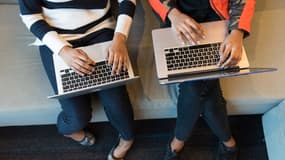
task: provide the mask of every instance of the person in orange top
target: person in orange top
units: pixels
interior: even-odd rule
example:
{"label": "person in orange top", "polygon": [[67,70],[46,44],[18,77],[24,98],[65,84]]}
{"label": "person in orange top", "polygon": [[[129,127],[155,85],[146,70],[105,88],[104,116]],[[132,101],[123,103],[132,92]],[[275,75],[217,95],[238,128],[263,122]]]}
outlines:
{"label": "person in orange top", "polygon": [[[253,16],[255,4],[255,0],[175,0],[149,0],[149,2],[154,11],[161,19],[165,27],[172,27],[176,32],[182,43],[199,44],[199,41],[207,36],[199,23],[226,19],[229,20],[229,24],[228,29],[229,33],[220,47],[220,60],[217,64],[221,67],[230,67],[235,65],[241,60],[243,42],[243,38],[249,35],[250,31],[250,24]],[[219,160],[236,160],[238,156],[238,148],[236,142],[231,133],[228,120],[226,108],[226,101],[224,100],[218,79],[214,80],[203,80],[191,82],[184,82],[179,84],[179,93],[177,107],[177,120],[173,138],[169,141],[165,155],[164,160],[178,160],[182,149],[183,149],[185,142],[189,137],[196,122],[200,116],[204,119],[220,141],[216,159]]]}

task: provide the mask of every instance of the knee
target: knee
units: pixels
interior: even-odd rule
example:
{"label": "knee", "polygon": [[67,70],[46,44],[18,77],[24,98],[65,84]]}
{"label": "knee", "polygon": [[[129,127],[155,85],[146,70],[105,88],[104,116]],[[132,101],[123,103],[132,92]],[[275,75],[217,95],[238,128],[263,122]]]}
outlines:
{"label": "knee", "polygon": [[92,110],[90,106],[80,105],[77,104],[77,105],[73,103],[73,104],[68,105],[64,105],[62,106],[62,110],[60,114],[58,116],[57,124],[59,132],[63,134],[69,134],[82,129],[85,127],[86,127],[92,116]]}
{"label": "knee", "polygon": [[101,101],[103,105],[105,110],[110,113],[118,114],[122,112],[128,112],[132,111],[132,106],[127,92],[125,87],[116,87],[118,88],[114,88],[107,91],[103,91],[99,93],[99,96]]}
{"label": "knee", "polygon": [[61,112],[58,116],[57,122],[57,126],[60,133],[63,134],[70,134],[76,131],[82,130],[82,129],[86,127],[91,118],[91,112],[87,114],[88,113],[68,114],[64,113],[66,112]]}
{"label": "knee", "polygon": [[75,98],[63,100],[60,100],[61,105],[62,109],[62,111],[61,116],[65,117],[68,119],[87,119],[90,117],[91,117],[92,110],[91,106],[90,99],[82,97],[75,97]]}

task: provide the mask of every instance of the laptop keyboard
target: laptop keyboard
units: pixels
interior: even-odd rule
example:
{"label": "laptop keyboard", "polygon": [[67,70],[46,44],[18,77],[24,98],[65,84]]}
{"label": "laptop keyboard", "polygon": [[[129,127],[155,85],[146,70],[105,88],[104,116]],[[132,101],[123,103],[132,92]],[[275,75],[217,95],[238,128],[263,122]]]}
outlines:
{"label": "laptop keyboard", "polygon": [[207,44],[191,46],[181,47],[177,47],[164,49],[165,55],[166,55],[166,59],[168,71],[193,68],[207,66],[217,65],[217,64],[219,60],[219,53],[220,43],[213,43],[211,44]]}
{"label": "laptop keyboard", "polygon": [[61,77],[62,78],[63,92],[67,92],[79,89],[90,87],[92,86],[104,84],[124,79],[129,78],[129,76],[128,72],[123,71],[122,70],[120,74],[111,76],[112,66],[108,64],[108,61],[102,61],[96,63],[95,70],[91,75],[88,75],[82,76],[78,74],[71,69],[67,69],[63,70],[60,71]]}

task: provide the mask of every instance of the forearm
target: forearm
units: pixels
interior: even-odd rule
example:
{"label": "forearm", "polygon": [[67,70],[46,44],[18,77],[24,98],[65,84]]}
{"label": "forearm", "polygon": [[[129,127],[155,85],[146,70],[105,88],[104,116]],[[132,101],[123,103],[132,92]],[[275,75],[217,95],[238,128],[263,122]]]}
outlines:
{"label": "forearm", "polygon": [[250,27],[252,18],[254,13],[255,1],[256,0],[230,0],[230,5],[229,3],[230,11],[230,16],[229,31],[238,29],[244,31],[244,36],[248,36],[250,32]]}
{"label": "forearm", "polygon": [[117,20],[117,24],[115,30],[116,33],[120,33],[124,35],[125,37],[129,37],[128,36],[132,23],[135,12],[136,4],[136,0],[118,0],[119,4],[119,11]]}

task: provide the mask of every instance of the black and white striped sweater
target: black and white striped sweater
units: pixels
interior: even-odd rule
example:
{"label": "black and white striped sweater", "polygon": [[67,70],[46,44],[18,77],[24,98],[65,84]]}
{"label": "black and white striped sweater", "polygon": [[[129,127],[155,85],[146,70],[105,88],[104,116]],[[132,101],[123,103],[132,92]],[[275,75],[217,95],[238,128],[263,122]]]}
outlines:
{"label": "black and white striped sweater", "polygon": [[95,33],[106,28],[115,29],[115,32],[119,32],[127,36],[129,32],[134,14],[136,5],[136,0],[118,0],[119,6],[119,11],[117,20],[117,24],[111,13],[111,4],[110,0],[19,0],[20,11],[20,15],[24,23],[33,34],[38,38],[34,45],[47,45],[54,53],[58,53],[65,45],[73,46],[67,41],[71,40],[75,40]]}

